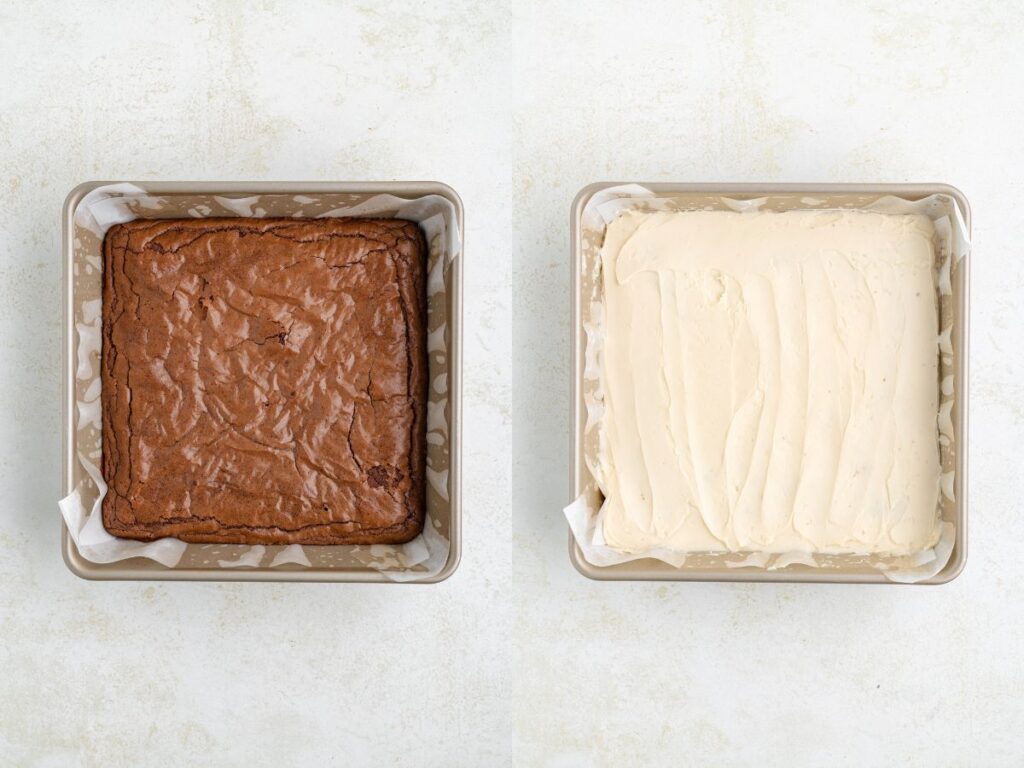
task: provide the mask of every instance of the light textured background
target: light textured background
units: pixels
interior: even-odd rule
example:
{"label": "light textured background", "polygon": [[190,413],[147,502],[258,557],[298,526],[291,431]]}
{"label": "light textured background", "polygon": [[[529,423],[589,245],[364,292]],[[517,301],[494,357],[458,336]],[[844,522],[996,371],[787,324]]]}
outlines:
{"label": "light textured background", "polygon": [[[1008,2],[850,2],[564,3],[30,2],[2,1],[0,11],[0,765],[542,765],[980,765],[1024,765],[1022,491],[1024,484],[1024,336],[1021,197],[1024,160],[1024,6]],[[91,178],[188,179],[440,179],[459,190],[467,211],[465,397],[465,556],[453,579],[434,587],[91,584],[67,573],[59,554],[59,207],[71,186]],[[577,188],[601,179],[772,181],[947,181],[962,187],[974,205],[971,428],[971,551],[965,575],[939,588],[804,586],[597,584],[581,579],[568,564],[560,508],[568,496],[568,210]]]}

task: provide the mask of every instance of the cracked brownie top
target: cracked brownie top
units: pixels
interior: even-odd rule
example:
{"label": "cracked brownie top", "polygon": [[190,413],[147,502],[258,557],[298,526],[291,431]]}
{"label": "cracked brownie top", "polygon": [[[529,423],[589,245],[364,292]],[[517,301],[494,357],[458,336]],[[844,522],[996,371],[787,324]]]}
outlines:
{"label": "cracked brownie top", "polygon": [[413,538],[422,528],[425,499],[426,348],[425,247],[418,225],[398,219],[142,219],[111,227],[104,242],[102,381],[103,425],[103,472],[109,488],[103,502],[103,522],[112,535],[145,540],[172,535],[188,542],[343,544],[397,543]]}

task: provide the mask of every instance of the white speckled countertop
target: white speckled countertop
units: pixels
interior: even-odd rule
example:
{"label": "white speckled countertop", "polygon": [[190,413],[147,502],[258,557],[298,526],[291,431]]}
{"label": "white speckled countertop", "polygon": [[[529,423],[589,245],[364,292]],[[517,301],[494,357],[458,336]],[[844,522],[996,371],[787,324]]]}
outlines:
{"label": "white speckled countertop", "polygon": [[[307,3],[173,1],[0,3],[0,430],[0,764],[22,766],[219,765],[600,766],[637,765],[1020,765],[1024,761],[1023,560],[1019,542],[1024,440],[1024,224],[1012,201],[1023,193],[1024,8],[1018,3],[787,2],[625,3]],[[464,559],[453,579],[434,587],[86,583],[68,573],[59,555],[60,427],[59,209],[70,187],[91,178],[188,179],[439,179],[455,187],[466,203]],[[974,205],[971,426],[970,553],[965,573],[949,586],[932,588],[591,583],[570,568],[560,507],[568,500],[568,215],[577,188],[604,179],[739,181],[946,181],[961,187]]]}

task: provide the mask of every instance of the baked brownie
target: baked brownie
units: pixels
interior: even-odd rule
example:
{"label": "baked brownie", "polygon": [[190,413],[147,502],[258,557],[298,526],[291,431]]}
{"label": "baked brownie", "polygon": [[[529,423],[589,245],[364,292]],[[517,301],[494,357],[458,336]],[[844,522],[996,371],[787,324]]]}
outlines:
{"label": "baked brownie", "polygon": [[417,224],[399,220],[351,219],[224,218],[177,220],[141,219],[111,227],[104,242],[102,378],[103,428],[103,473],[109,486],[102,509],[105,528],[115,536],[144,540],[173,536],[188,542],[340,544],[402,543],[422,530],[425,500],[426,343],[425,244]]}

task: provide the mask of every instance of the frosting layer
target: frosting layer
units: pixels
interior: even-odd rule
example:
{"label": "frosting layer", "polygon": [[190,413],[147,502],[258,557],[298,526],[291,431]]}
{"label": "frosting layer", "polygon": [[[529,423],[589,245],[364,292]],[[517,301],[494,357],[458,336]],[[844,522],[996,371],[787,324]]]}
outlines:
{"label": "frosting layer", "polygon": [[605,410],[600,426],[599,478],[606,497],[602,527],[607,544],[619,550],[734,551],[907,554],[932,547],[938,537],[938,331],[932,223],[926,216],[832,211],[625,213],[608,226],[602,255],[605,320],[601,376]]}

